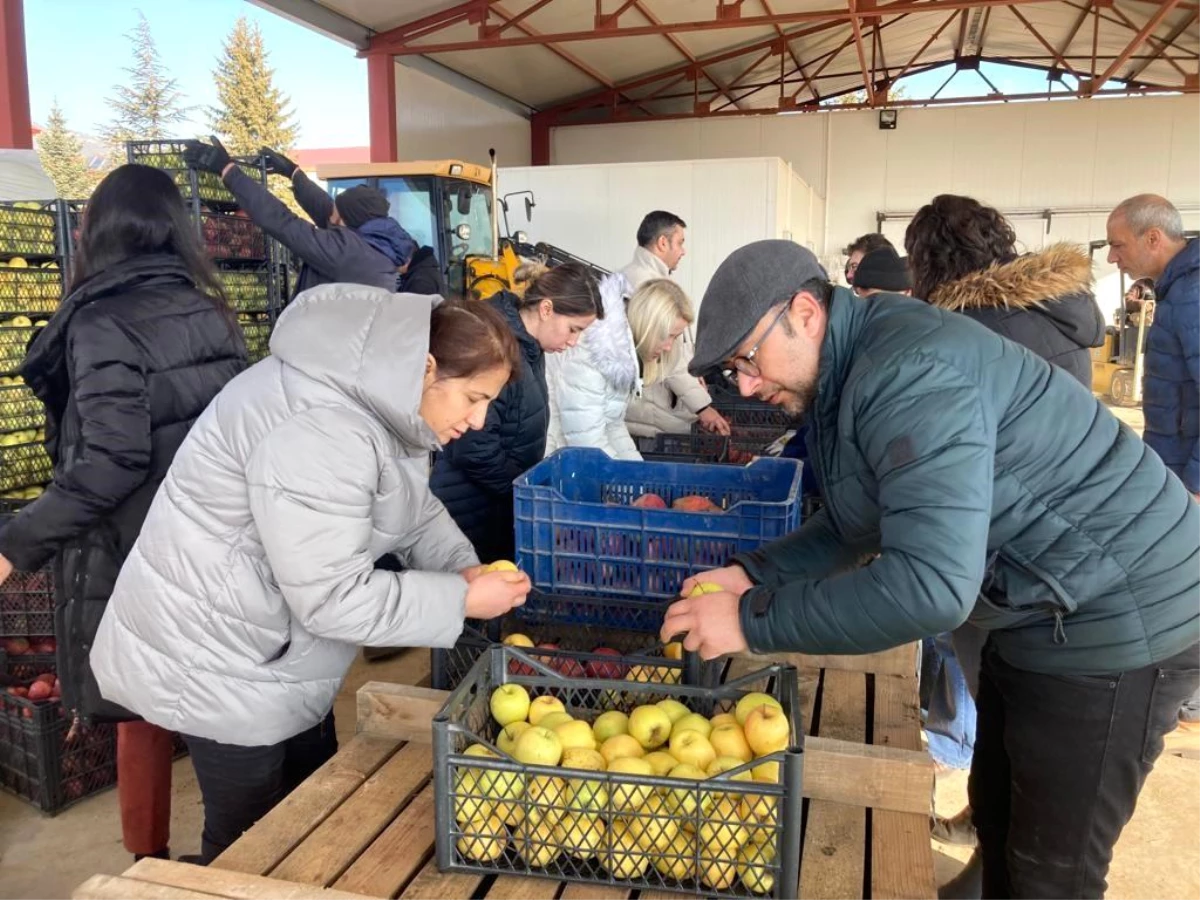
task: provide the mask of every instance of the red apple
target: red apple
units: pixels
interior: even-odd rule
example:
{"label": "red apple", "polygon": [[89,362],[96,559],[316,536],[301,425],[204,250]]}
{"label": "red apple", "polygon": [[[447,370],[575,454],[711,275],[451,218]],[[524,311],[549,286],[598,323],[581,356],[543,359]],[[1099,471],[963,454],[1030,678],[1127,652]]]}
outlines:
{"label": "red apple", "polygon": [[[587,676],[593,678],[616,679],[624,678],[628,667],[621,662],[602,660],[591,660],[587,663],[586,670]],[[621,654],[616,649],[601,646],[593,649],[592,654],[614,657],[620,660]]]}
{"label": "red apple", "polygon": [[52,692],[52,685],[44,681],[34,681],[29,688],[28,697],[30,700],[37,701],[50,699]]}

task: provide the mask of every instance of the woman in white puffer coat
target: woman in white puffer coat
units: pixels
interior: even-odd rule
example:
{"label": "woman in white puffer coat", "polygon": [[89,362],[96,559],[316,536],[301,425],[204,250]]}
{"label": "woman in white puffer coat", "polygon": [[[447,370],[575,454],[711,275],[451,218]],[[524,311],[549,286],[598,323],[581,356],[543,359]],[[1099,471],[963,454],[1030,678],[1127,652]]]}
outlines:
{"label": "woman in white puffer coat", "polygon": [[626,409],[631,398],[642,392],[638,358],[624,303],[630,287],[622,274],[615,273],[605,277],[598,285],[605,314],[587,329],[576,346],[566,352],[547,358],[546,371],[549,392],[550,420],[547,438],[547,455],[563,447],[590,447],[600,449],[615,459],[642,460],[625,422]]}
{"label": "woman in white puffer coat", "polygon": [[[228,383],[201,415],[177,453],[114,587],[89,658],[103,697],[185,738],[205,805],[202,857],[208,863],[336,750],[331,706],[359,645],[453,647],[466,618],[493,618],[524,602],[530,581],[518,572],[482,574],[474,550],[428,487],[428,453],[485,421],[488,406],[511,377],[519,354],[509,326],[493,308],[346,284],[329,284],[303,292],[283,313],[271,337],[271,355]],[[394,573],[375,566],[386,554],[395,554],[406,570]]]}

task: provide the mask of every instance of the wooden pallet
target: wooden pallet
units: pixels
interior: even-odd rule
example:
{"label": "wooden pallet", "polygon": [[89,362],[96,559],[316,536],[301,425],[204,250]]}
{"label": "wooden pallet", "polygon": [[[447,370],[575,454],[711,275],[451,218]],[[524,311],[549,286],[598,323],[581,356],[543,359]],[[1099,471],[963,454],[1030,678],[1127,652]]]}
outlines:
{"label": "wooden pallet", "polygon": [[[221,880],[209,888],[176,879],[154,882],[169,890],[153,896],[211,896],[247,898],[293,897],[296,885],[332,890],[331,900],[351,894],[377,898],[487,898],[493,900],[558,897],[568,900],[629,897],[629,891],[536,878],[440,873],[434,860],[435,831],[429,721],[448,695],[433,689],[371,682],[358,691],[358,735],[214,862],[209,871],[252,877],[245,882]],[[920,747],[916,679],[835,669],[805,669],[799,679],[806,728],[804,794],[808,798],[799,890],[802,897],[859,898],[874,897],[931,898],[936,895],[928,821],[933,785],[932,763]],[[76,897],[150,896],[113,890],[94,879],[79,888]],[[161,876],[156,870],[147,874],[144,861],[122,875],[119,888]],[[730,676],[757,669],[762,661],[733,660]],[[642,891],[639,900],[680,896]],[[280,888],[277,894],[262,886],[264,879]]]}

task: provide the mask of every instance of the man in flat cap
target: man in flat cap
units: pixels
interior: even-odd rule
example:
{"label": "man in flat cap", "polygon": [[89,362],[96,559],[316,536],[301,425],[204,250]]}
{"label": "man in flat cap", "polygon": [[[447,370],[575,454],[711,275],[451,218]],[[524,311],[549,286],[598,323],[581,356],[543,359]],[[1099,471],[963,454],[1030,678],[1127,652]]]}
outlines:
{"label": "man in flat cap", "polygon": [[989,632],[980,674],[977,735],[969,791],[983,864],[984,897],[1101,897],[1113,846],[1184,699],[1196,689],[1200,662],[1200,510],[1178,478],[1072,376],[967,318],[897,295],[862,298],[831,284],[812,253],[791,242],[771,239],[739,248],[719,266],[701,303],[693,374],[723,368],[741,389],[797,415],[806,413],[812,429],[810,451],[827,505],[797,531],[684,583],[685,598],[697,582],[714,582],[726,590],[675,602],[667,611],[663,639],[685,634],[685,646],[707,658],[740,651],[851,654],[874,652],[953,629],[968,619]]}
{"label": "man in flat cap", "polygon": [[389,214],[388,198],[379,190],[362,184],[345,191],[333,199],[286,157],[266,147],[263,152],[269,172],[289,178],[298,203],[311,218],[315,226],[298,217],[264,187],[241,171],[215,137],[210,144],[189,140],[184,156],[190,166],[219,175],[242,208],[255,224],[290,250],[303,263],[293,296],[314,286],[329,283],[356,283],[396,290],[399,275],[405,271],[417,248],[416,242]]}

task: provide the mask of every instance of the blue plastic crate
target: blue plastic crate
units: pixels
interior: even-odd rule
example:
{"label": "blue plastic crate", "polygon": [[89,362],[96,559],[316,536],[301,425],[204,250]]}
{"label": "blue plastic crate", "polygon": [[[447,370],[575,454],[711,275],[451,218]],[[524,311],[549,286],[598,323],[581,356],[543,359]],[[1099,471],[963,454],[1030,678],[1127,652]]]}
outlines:
{"label": "blue plastic crate", "polygon": [[[662,601],[676,596],[683,581],[694,572],[723,566],[734,553],[748,551],[798,528],[801,520],[801,463],[791,459],[760,459],[744,467],[663,462],[616,461],[596,449],[566,447],[517,478],[514,487],[516,563],[541,591],[564,594],[588,594]],[[646,492],[658,493],[669,505],[679,496],[704,495],[726,511],[719,514],[690,513],[673,510],[635,508],[628,505]]]}

